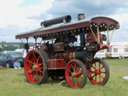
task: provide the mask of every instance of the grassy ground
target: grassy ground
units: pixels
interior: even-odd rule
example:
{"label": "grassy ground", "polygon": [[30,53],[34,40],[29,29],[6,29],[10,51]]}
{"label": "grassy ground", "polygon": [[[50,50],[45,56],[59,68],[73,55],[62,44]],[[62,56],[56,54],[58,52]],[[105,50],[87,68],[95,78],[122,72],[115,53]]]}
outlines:
{"label": "grassy ground", "polygon": [[128,75],[128,59],[117,60],[117,59],[115,60],[107,60],[107,61],[109,64],[111,73],[109,74],[111,75],[108,83],[104,86],[92,86],[88,81],[86,85],[83,89],[72,89],[63,85],[59,82],[53,82],[49,81],[48,83],[40,85],[34,85],[28,84],[25,80],[25,78],[23,74],[23,70],[5,69],[0,69],[0,96],[128,96],[128,81],[122,79],[123,76]]}

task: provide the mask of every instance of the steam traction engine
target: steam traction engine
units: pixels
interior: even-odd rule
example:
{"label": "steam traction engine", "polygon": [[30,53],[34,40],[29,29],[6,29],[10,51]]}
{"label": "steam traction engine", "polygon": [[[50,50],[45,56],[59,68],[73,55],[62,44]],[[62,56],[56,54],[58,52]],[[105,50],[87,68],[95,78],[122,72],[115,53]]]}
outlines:
{"label": "steam traction engine", "polygon": [[[109,49],[109,43],[104,44],[104,41],[108,41],[109,36],[103,33],[108,32],[109,35],[109,32],[111,31],[119,28],[119,23],[116,21],[110,18],[106,17],[95,17],[88,21],[83,19],[76,22],[71,22],[71,16],[67,15],[67,16],[41,22],[41,27],[31,32],[26,33],[17,35],[16,38],[19,39],[24,39],[28,40],[31,37],[35,39],[35,43],[33,47],[33,49],[29,50],[25,59],[24,64],[24,70],[26,78],[29,83],[35,84],[39,84],[47,82],[48,78],[49,77],[50,77],[54,80],[59,80],[66,79],[67,84],[71,87],[74,88],[83,88],[86,83],[87,77],[93,85],[105,85],[107,82],[109,78],[109,68],[107,64],[104,60],[96,58],[94,58],[95,54],[100,50],[107,49]],[[42,39],[40,40],[42,41],[38,42],[38,38]]]}

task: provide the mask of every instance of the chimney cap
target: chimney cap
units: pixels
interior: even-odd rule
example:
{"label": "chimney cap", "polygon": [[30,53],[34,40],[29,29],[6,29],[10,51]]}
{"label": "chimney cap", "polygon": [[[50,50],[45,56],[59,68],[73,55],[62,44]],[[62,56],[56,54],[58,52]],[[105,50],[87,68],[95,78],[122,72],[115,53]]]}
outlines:
{"label": "chimney cap", "polygon": [[83,13],[79,13],[78,16],[78,20],[81,20],[85,19],[85,14]]}

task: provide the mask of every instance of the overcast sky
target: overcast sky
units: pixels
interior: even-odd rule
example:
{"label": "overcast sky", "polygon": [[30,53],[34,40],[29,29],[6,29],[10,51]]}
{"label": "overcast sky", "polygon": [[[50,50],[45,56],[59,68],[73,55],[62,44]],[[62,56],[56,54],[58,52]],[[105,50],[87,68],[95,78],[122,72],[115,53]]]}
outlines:
{"label": "overcast sky", "polygon": [[15,42],[15,35],[20,33],[29,31],[37,28],[40,27],[40,22],[47,19],[53,18],[59,16],[68,15],[66,14],[73,16],[71,17],[76,18],[78,13],[85,13],[87,18],[88,19],[97,16],[104,16],[111,17],[115,19],[120,22],[120,24],[121,28],[113,34],[113,41],[128,41],[128,26],[127,28],[128,22],[128,0],[0,0],[0,41]]}

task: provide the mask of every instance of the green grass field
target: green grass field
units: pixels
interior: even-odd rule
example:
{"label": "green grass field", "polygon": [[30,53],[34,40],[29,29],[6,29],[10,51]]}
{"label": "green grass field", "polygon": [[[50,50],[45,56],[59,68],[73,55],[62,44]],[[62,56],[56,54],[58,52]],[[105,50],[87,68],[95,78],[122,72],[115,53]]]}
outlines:
{"label": "green grass field", "polygon": [[122,79],[123,76],[128,75],[128,59],[123,59],[119,60],[115,59],[116,60],[112,59],[114,60],[105,60],[109,63],[110,69],[110,78],[108,82],[105,86],[95,86],[91,85],[89,81],[87,82],[86,86],[82,89],[72,89],[66,86],[62,85],[62,82],[53,82],[49,81],[48,83],[40,85],[34,85],[28,84],[25,80],[25,79],[24,75],[23,70],[5,69],[0,69],[0,96],[128,96],[128,81]]}

